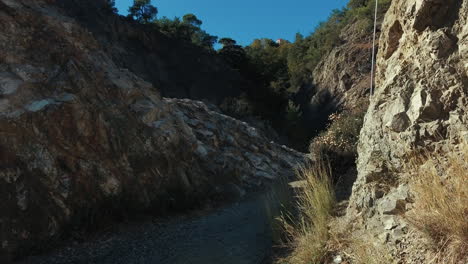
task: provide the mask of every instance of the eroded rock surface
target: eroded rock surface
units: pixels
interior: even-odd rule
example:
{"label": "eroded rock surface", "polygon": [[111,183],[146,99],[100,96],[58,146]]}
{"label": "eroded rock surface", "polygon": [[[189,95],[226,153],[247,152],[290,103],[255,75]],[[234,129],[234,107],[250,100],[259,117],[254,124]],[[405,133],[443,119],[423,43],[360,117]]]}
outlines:
{"label": "eroded rock surface", "polygon": [[[366,98],[369,92],[370,84],[371,59],[370,55],[372,50],[372,35],[368,34],[360,21],[357,21],[345,27],[341,32],[340,36],[342,43],[336,47],[326,56],[322,59],[313,72],[314,85],[317,89],[317,93],[312,99],[311,103],[319,108],[327,107],[332,110],[342,106],[353,108],[362,98]],[[324,103],[324,101],[330,100],[327,105],[319,105]],[[377,39],[380,37],[378,33]]]}
{"label": "eroded rock surface", "polygon": [[[339,33],[339,41],[331,51],[323,57],[315,68],[312,74],[312,82],[310,88],[303,88],[299,93],[299,98],[310,98],[304,110],[305,117],[308,122],[307,126],[315,126],[314,129],[322,129],[328,121],[328,115],[344,109],[349,109],[362,108],[362,105],[367,103],[369,96],[371,80],[371,60],[373,35],[369,33],[371,25],[366,23],[371,23],[369,19],[359,18],[344,27]],[[380,31],[383,18],[383,14],[379,14],[377,28],[376,40],[380,39]],[[302,92],[305,94],[310,93],[311,97],[303,96]],[[384,13],[386,6],[379,12]]]}
{"label": "eroded rock surface", "polygon": [[[366,227],[386,234],[382,227],[392,230],[385,239],[402,240],[402,233],[406,232],[400,215],[408,209],[411,193],[399,174],[408,160],[407,153],[418,148],[425,148],[433,150],[442,149],[448,145],[455,146],[468,138],[468,0],[445,1],[425,0],[414,1],[394,0],[385,18],[377,63],[376,92],[372,99],[360,137],[358,167],[359,175],[354,187],[348,210],[348,217],[361,216]],[[427,263],[417,257],[407,256],[408,263]]]}
{"label": "eroded rock surface", "polygon": [[67,15],[51,1],[22,1],[0,0],[0,201],[0,256],[10,255],[59,236],[69,227],[95,225],[110,215],[117,213],[148,212],[157,213],[169,209],[195,205],[212,196],[222,196],[227,189],[240,195],[243,191],[259,188],[277,177],[291,175],[294,167],[305,159],[302,154],[268,141],[262,133],[244,123],[212,111],[204,104],[196,101],[163,99],[154,87],[128,70],[118,67],[90,32]]}

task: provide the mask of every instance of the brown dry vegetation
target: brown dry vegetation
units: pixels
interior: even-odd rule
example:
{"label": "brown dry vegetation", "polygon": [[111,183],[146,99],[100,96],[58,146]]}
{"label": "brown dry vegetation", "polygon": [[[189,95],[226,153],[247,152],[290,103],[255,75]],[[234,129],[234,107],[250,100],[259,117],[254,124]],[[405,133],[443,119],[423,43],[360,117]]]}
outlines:
{"label": "brown dry vegetation", "polygon": [[333,187],[331,180],[331,168],[324,162],[320,162],[298,171],[298,176],[303,183],[302,188],[298,191],[297,198],[298,218],[286,217],[282,217],[281,221],[283,222],[287,237],[289,238],[288,244],[293,250],[290,256],[279,261],[279,263],[304,264],[313,263],[321,263],[327,256],[327,244],[329,237],[328,224],[332,217],[332,213],[335,203],[335,199]]}
{"label": "brown dry vegetation", "polygon": [[353,234],[349,226],[345,224],[333,221],[335,227],[331,234],[331,240],[328,242],[329,252],[339,252],[343,259],[347,261],[343,263],[364,264],[391,264],[396,263],[390,253],[390,251],[387,246],[380,243],[376,243],[374,238],[368,234]]}
{"label": "brown dry vegetation", "polygon": [[291,217],[283,217],[280,219],[283,224],[288,238],[288,245],[292,251],[289,256],[278,261],[277,264],[307,264],[330,263],[337,252],[345,259],[352,263],[361,264],[389,264],[393,263],[392,258],[385,246],[372,243],[373,239],[353,234],[350,228],[346,223],[335,216],[337,206],[336,201],[330,166],[325,161],[321,161],[299,171],[298,175],[301,180],[301,188],[297,193],[297,202],[298,214],[295,218]]}
{"label": "brown dry vegetation", "polygon": [[467,263],[468,259],[468,191],[468,145],[464,144],[458,152],[454,147],[449,147],[448,153],[436,153],[426,152],[415,156],[409,164],[407,170],[411,172],[410,183],[415,196],[415,201],[413,209],[407,215],[408,219],[418,228],[434,241],[434,250],[436,251],[435,262],[451,264],[460,263]]}

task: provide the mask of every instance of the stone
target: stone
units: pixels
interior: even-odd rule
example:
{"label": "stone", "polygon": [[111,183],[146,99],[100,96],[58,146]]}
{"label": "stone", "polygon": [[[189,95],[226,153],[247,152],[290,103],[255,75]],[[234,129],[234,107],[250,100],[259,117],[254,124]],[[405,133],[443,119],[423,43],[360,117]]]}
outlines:
{"label": "stone", "polygon": [[41,110],[46,107],[46,106],[54,103],[54,101],[50,99],[44,99],[42,100],[34,101],[25,106],[25,108],[29,111],[36,112]]}
{"label": "stone", "polygon": [[343,258],[339,255],[335,256],[333,259],[333,263],[335,264],[339,264],[343,262]]}
{"label": "stone", "polygon": [[390,233],[389,232],[385,232],[380,234],[379,234],[378,238],[381,244],[386,244],[388,241],[390,237]]}
{"label": "stone", "polygon": [[398,227],[391,231],[392,232],[391,235],[392,239],[396,241],[401,241],[405,236],[407,232],[407,228],[399,226],[400,227]]}
{"label": "stone", "polygon": [[389,193],[382,198],[378,204],[379,211],[383,214],[394,215],[404,212],[406,208],[406,205],[409,194],[407,185],[401,185],[397,187],[399,188],[394,189]]}
{"label": "stone", "polygon": [[410,120],[406,113],[403,112],[398,114],[393,117],[390,127],[391,127],[392,131],[397,132],[402,132],[406,130],[410,125]]}
{"label": "stone", "polygon": [[15,93],[19,87],[23,82],[22,80],[10,73],[5,72],[3,73],[0,72],[0,95],[9,95]]}
{"label": "stone", "polygon": [[[363,100],[367,100],[370,91],[369,86],[370,82],[371,62],[369,56],[370,49],[372,48],[372,40],[367,33],[363,33],[361,21],[357,20],[348,24],[339,32],[340,36],[340,43],[333,48],[328,54],[324,54],[312,73],[312,77],[313,83],[300,89],[296,96],[296,103],[300,105],[307,103],[308,110],[303,113],[307,120],[319,129],[323,129],[320,125],[323,121],[323,117],[337,111],[342,108],[348,108],[352,109],[362,107]],[[376,39],[380,39],[380,24],[379,22]],[[302,102],[307,98],[308,102]]]}
{"label": "stone", "polygon": [[384,227],[385,230],[391,230],[397,226],[399,225],[396,222],[394,217],[393,216],[385,215],[382,218],[382,220]]}
{"label": "stone", "polygon": [[[372,184],[366,180],[369,175],[378,175],[380,171],[400,169],[404,164],[405,155],[416,146],[423,146],[427,147],[450,140],[450,142],[460,142],[468,126],[468,112],[466,79],[468,60],[468,52],[451,52],[462,49],[467,50],[465,41],[452,41],[458,39],[465,39],[468,33],[467,22],[467,1],[439,1],[438,5],[441,9],[441,14],[453,14],[450,19],[431,20],[426,18],[434,6],[433,1],[421,0],[417,4],[413,1],[394,0],[385,17],[379,45],[384,52],[377,55],[376,91],[371,101],[361,133],[358,148],[358,174],[356,185]],[[362,194],[355,192],[350,201],[350,207],[370,208],[374,205],[362,204]],[[390,212],[399,206],[397,201],[385,201],[385,211]],[[390,57],[385,55],[385,50],[396,43],[395,39],[399,39],[397,48]],[[443,21],[449,25],[442,27],[434,25]],[[400,24],[401,30],[395,30],[395,24]],[[398,38],[394,36],[395,32],[402,35]],[[366,190],[361,187],[355,187],[356,190]],[[436,58],[430,54],[437,54]],[[379,152],[379,157],[374,156]]]}

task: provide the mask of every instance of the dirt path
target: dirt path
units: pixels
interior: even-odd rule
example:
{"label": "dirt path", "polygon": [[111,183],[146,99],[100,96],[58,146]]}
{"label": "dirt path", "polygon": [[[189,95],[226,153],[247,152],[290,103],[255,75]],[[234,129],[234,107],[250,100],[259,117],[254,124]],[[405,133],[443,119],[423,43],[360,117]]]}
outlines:
{"label": "dirt path", "polygon": [[103,237],[95,241],[63,249],[49,255],[31,257],[21,262],[21,264],[63,264],[67,263],[86,264],[131,264],[135,263],[168,264],[252,264],[267,263],[272,250],[272,235],[271,220],[279,211],[279,197],[270,193],[255,196],[242,201],[214,211],[204,216],[192,217],[180,217],[159,223],[147,223],[133,226],[124,231]]}

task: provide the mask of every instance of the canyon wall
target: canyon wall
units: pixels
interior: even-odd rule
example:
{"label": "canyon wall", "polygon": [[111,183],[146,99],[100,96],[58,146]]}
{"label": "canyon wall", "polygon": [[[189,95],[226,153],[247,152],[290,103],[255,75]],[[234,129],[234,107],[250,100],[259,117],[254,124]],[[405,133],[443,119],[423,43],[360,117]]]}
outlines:
{"label": "canyon wall", "polygon": [[[411,263],[427,263],[417,257],[411,258],[412,254],[423,254],[424,250],[410,250],[405,246],[405,241],[411,240],[403,216],[405,212],[411,209],[412,191],[409,185],[410,179],[401,176],[410,158],[410,153],[416,150],[426,150],[440,152],[457,151],[459,145],[468,140],[468,0],[394,0],[384,20],[377,63],[376,89],[365,119],[359,142],[358,175],[348,209],[348,217],[356,222],[361,222],[367,230],[373,230],[380,238],[394,242],[400,250],[408,250],[403,256]],[[418,243],[412,243],[416,248]]]}

